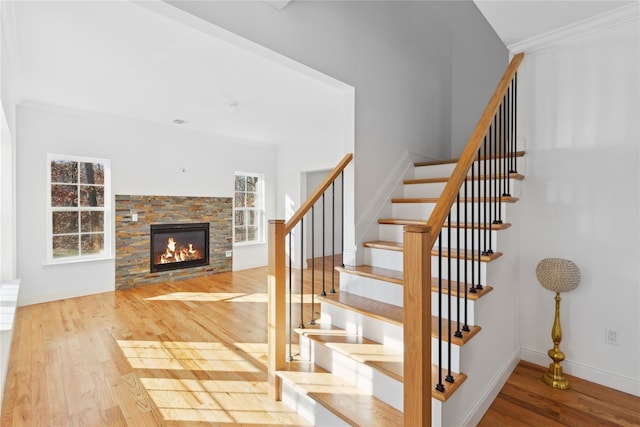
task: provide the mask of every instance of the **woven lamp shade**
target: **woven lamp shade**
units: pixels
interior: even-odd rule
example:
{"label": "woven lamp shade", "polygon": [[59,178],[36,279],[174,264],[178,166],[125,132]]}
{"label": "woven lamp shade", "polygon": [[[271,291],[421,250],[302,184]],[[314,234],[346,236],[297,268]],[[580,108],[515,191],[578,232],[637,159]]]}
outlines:
{"label": "woven lamp shade", "polygon": [[580,281],[580,272],[576,264],[568,260],[556,258],[547,258],[540,261],[536,268],[536,276],[541,285],[545,288],[558,293],[570,291],[576,288]]}

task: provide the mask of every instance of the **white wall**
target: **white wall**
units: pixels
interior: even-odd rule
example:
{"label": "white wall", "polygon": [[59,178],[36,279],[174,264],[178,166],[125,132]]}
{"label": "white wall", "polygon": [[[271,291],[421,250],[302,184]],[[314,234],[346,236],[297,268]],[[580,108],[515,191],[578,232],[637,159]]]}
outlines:
{"label": "white wall", "polygon": [[[553,346],[550,336],[554,310],[553,293],[540,287],[535,276],[535,266],[545,257],[558,257],[573,260],[581,269],[582,281],[576,290],[562,295],[561,314],[563,333],[561,348],[566,355],[565,372],[640,396],[640,284],[639,271],[640,165],[639,150],[640,84],[640,26],[637,19],[527,54],[519,72],[520,135],[526,154],[526,176],[521,192],[520,331],[523,359],[543,365],[551,363],[545,352]],[[616,329],[619,345],[605,344],[605,328]]]}
{"label": "white wall", "polygon": [[452,79],[451,150],[450,156],[454,158],[459,156],[465,147],[478,121],[508,64],[508,50],[486,21],[484,17],[476,7],[468,7],[461,2],[455,2],[452,6],[452,13],[456,17],[452,19],[453,53]]}
{"label": "white wall", "polygon": [[[379,1],[339,2],[307,1],[293,2],[280,12],[263,2],[218,2],[178,1],[170,4],[229,30],[354,87],[355,91],[355,224],[364,223],[359,217],[366,215],[370,201],[375,200],[379,189],[384,185],[389,167],[394,167],[409,152],[423,157],[442,158],[450,156],[451,110],[462,108],[459,103],[452,107],[451,94],[453,58],[457,44],[451,38],[460,9],[473,16],[465,21],[469,26],[488,26],[471,2],[409,2]],[[300,187],[294,176],[300,172],[319,169],[315,153],[303,153],[305,156],[291,155],[300,168],[285,178],[282,196],[300,193]],[[473,46],[496,46],[504,52],[504,47],[491,31],[478,34]],[[464,80],[464,75],[485,72],[483,67],[463,66],[457,66],[456,78]],[[278,161],[279,168],[289,167],[289,159],[281,155]],[[319,166],[325,168],[334,166],[339,157],[333,156],[333,162]],[[339,150],[344,154],[348,150],[340,140]],[[334,150],[335,144],[325,145],[325,150]],[[497,67],[502,71],[506,67],[506,60]],[[489,84],[492,91],[499,76]],[[364,230],[355,230],[356,235],[364,235]]]}
{"label": "white wall", "polygon": [[[235,171],[264,173],[267,187],[267,216],[275,215],[276,148],[270,145],[251,143],[189,131],[170,124],[164,126],[28,103],[19,106],[17,116],[17,203],[18,275],[22,280],[20,305],[113,290],[115,269],[113,260],[46,266],[45,262],[46,234],[46,153],[53,153],[111,159],[112,194],[206,196],[233,197]],[[267,257],[266,245],[238,247],[234,249],[234,269],[266,265]]]}
{"label": "white wall", "polygon": [[12,2],[0,2],[0,98],[1,102],[0,135],[0,271],[0,280],[10,280],[16,278],[16,251],[15,228],[15,111],[16,86],[15,37],[13,6]]}

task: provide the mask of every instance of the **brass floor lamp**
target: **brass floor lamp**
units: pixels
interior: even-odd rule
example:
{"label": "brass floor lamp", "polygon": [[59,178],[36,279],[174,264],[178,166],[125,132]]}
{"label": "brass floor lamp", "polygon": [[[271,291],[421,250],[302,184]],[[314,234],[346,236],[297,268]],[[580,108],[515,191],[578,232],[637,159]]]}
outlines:
{"label": "brass floor lamp", "polygon": [[567,389],[570,387],[569,382],[563,375],[563,371],[560,364],[566,357],[559,347],[562,337],[562,333],[560,321],[560,293],[570,291],[576,288],[580,281],[580,272],[576,264],[568,260],[556,258],[546,258],[539,262],[536,268],[536,275],[538,280],[543,287],[556,293],[555,300],[555,316],[553,326],[551,332],[551,337],[555,346],[548,351],[548,355],[553,361],[549,366],[549,370],[544,375],[542,379],[546,383],[557,389]]}

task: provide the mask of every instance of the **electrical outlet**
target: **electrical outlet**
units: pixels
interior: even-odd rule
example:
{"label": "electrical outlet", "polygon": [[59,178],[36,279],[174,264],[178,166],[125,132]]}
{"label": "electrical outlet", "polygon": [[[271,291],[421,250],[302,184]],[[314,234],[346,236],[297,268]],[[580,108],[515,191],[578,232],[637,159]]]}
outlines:
{"label": "electrical outlet", "polygon": [[618,335],[616,330],[610,329],[606,329],[605,332],[605,342],[609,344],[618,345]]}
{"label": "electrical outlet", "polygon": [[228,257],[232,257],[232,252],[231,250],[227,250],[225,253],[225,256]]}

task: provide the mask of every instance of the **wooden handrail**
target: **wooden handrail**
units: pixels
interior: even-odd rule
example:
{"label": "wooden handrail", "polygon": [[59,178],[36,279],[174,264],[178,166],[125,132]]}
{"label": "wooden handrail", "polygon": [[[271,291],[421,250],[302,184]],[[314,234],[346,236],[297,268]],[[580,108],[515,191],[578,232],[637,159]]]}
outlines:
{"label": "wooden handrail", "polygon": [[431,235],[434,239],[438,236],[443,225],[454,203],[471,166],[475,160],[478,151],[506,92],[517,71],[519,65],[523,59],[524,53],[520,53],[514,56],[497,87],[459,159],[459,160],[440,197],[438,202],[426,223],[427,227],[431,228]]}
{"label": "wooden handrail", "polygon": [[327,189],[337,178],[343,171],[353,158],[353,154],[349,153],[341,160],[315,191],[301,206],[285,224],[284,233],[285,235],[291,232],[297,224],[311,208]]}

